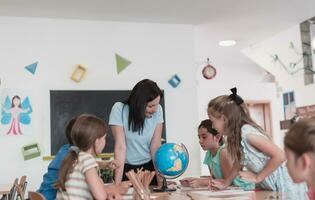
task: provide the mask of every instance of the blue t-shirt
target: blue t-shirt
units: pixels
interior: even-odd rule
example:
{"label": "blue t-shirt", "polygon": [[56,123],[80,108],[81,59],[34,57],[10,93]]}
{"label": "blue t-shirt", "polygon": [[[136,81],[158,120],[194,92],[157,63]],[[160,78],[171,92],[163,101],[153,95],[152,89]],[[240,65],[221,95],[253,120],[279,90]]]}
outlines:
{"label": "blue t-shirt", "polygon": [[163,117],[163,111],[161,106],[159,104],[157,111],[149,118],[145,118],[145,120],[142,135],[137,132],[132,132],[131,126],[129,131],[128,123],[129,111],[129,106],[120,102],[116,102],[112,108],[109,119],[109,125],[114,125],[123,126],[124,131],[125,135],[126,147],[126,158],[125,163],[132,165],[140,165],[149,162],[151,159],[150,148],[151,140],[153,136],[155,129],[157,125],[164,122]]}
{"label": "blue t-shirt", "polygon": [[69,150],[70,145],[68,144],[66,144],[61,147],[55,157],[51,162],[48,167],[48,169],[47,173],[45,173],[43,177],[43,181],[38,191],[39,192],[43,195],[45,196],[46,200],[55,200],[57,191],[53,186],[56,182],[58,178],[58,174],[59,172],[60,166],[64,158],[67,154]]}

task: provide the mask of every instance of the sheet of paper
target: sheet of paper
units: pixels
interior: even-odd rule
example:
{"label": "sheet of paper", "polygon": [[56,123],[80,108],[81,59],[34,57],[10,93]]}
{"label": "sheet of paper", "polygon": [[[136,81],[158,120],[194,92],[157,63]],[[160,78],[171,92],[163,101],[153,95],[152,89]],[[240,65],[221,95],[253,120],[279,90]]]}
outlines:
{"label": "sheet of paper", "polygon": [[191,191],[190,194],[202,195],[203,196],[211,197],[216,196],[214,197],[223,196],[236,196],[245,195],[249,195],[253,193],[253,191],[236,190],[230,190],[214,191],[208,191],[210,190],[206,191],[205,190],[203,191]]}

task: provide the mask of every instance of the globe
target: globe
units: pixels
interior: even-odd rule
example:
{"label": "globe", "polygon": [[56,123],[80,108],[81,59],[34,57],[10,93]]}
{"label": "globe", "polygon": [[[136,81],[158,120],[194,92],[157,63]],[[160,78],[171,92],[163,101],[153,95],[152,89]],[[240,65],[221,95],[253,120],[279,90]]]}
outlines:
{"label": "globe", "polygon": [[[183,144],[169,143],[164,143],[166,144],[161,145],[155,154],[155,167],[160,174],[162,174],[164,178],[176,178],[183,174],[185,171],[188,165],[189,161],[189,156],[188,152],[186,148]],[[168,189],[167,187],[166,180],[164,179],[162,188],[158,191],[174,191],[174,189]],[[154,190],[157,191],[159,190]]]}

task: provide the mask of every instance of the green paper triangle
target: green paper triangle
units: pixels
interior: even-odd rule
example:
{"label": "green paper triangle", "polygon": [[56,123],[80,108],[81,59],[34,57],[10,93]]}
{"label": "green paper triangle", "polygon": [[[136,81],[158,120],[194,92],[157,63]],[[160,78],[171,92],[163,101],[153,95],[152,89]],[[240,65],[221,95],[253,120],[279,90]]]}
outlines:
{"label": "green paper triangle", "polygon": [[131,64],[131,61],[130,61],[125,58],[124,58],[117,54],[115,54],[116,60],[116,64],[117,72],[118,74],[124,70],[127,66]]}

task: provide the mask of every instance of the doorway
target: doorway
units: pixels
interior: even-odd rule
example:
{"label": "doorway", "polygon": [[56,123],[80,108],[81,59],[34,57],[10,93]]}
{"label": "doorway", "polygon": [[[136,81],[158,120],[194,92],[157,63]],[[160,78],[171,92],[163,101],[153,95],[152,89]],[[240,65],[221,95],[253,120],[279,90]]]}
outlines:
{"label": "doorway", "polygon": [[256,123],[263,128],[267,135],[269,135],[271,139],[273,135],[272,133],[272,129],[271,110],[270,101],[265,100],[267,101],[260,100],[262,101],[248,100],[250,101],[245,101],[246,105],[247,105],[251,116]]}

